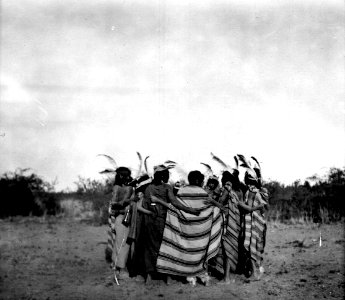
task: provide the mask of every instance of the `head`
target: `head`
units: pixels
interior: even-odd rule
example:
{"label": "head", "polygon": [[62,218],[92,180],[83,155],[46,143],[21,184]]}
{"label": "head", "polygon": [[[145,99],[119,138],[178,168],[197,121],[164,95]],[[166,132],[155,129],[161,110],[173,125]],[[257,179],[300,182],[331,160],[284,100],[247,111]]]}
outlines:
{"label": "head", "polygon": [[228,182],[230,182],[233,188],[236,190],[239,188],[240,181],[239,180],[238,173],[239,175],[238,170],[234,170],[233,173],[231,173],[228,171],[224,171],[222,175],[222,179],[221,181],[223,186]]}
{"label": "head", "polygon": [[200,171],[196,170],[195,171],[191,171],[188,175],[188,180],[190,185],[200,186],[200,188],[203,184],[204,178],[204,176]]}
{"label": "head", "polygon": [[151,182],[152,181],[148,174],[144,174],[137,179],[136,183],[135,192],[137,193],[144,192],[146,188]]}
{"label": "head", "polygon": [[116,173],[114,186],[115,185],[127,185],[131,180],[132,182],[131,171],[126,167],[120,167],[116,169]]}
{"label": "head", "polygon": [[207,181],[207,184],[206,184],[209,189],[213,191],[214,190],[216,189],[219,184],[219,183],[218,179],[214,176],[210,177]]}
{"label": "head", "polygon": [[154,181],[157,183],[161,183],[159,182],[166,183],[169,181],[170,174],[168,169],[162,169],[157,170],[157,168],[154,173]]}
{"label": "head", "polygon": [[261,186],[260,181],[257,176],[257,174],[252,170],[247,170],[244,177],[244,181],[246,185],[251,185],[257,187],[255,188],[260,188]]}

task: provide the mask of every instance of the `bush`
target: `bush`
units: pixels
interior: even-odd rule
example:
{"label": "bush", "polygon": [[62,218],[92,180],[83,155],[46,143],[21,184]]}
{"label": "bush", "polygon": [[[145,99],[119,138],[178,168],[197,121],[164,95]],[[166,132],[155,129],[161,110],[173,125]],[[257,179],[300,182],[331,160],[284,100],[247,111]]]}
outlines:
{"label": "bush", "polygon": [[270,209],[268,213],[268,219],[284,222],[293,218],[307,221],[311,220],[314,222],[323,223],[336,222],[342,220],[345,216],[345,209],[343,203],[345,196],[345,168],[342,169],[332,168],[324,180],[315,176],[309,178],[315,183],[312,185],[307,181],[302,184],[297,180],[291,185],[285,186],[277,182],[266,182],[265,186],[270,193]]}
{"label": "bush", "polygon": [[53,192],[54,188],[54,184],[49,183],[40,178],[39,176],[33,173],[29,174],[29,169],[19,169],[15,171],[3,174],[0,179],[0,192],[1,198],[0,203],[1,207],[0,214],[0,218],[19,215],[25,216],[30,215],[56,214],[59,210],[59,204]]}

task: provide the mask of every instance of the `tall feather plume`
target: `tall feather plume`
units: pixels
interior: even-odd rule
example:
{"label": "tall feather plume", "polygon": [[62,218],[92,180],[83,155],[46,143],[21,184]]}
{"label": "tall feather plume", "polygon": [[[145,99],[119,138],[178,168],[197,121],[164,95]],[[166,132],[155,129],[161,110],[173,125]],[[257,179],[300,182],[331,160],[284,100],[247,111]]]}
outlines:
{"label": "tall feather plume", "polygon": [[226,170],[227,169],[230,167],[223,162],[225,161],[222,161],[219,157],[215,156],[211,151],[212,160],[213,159],[223,166]]}
{"label": "tall feather plume", "polygon": [[213,171],[210,165],[209,165],[205,163],[201,162],[200,164],[204,165],[207,169],[207,172],[212,176],[213,175]]}
{"label": "tall feather plume", "polygon": [[176,164],[174,170],[176,170],[176,171],[183,180],[186,181],[188,177],[188,172],[184,170],[182,166],[178,164]]}
{"label": "tall feather plume", "polygon": [[237,153],[238,160],[239,158],[240,166],[241,166],[245,168],[247,168],[251,169],[251,165],[249,161],[246,159],[244,155],[238,154]]}
{"label": "tall feather plume", "polygon": [[255,161],[255,164],[253,168],[256,173],[256,174],[259,180],[260,179],[261,181],[261,168],[260,164],[257,159],[253,156],[250,157]]}
{"label": "tall feather plume", "polygon": [[117,165],[115,160],[110,156],[105,154],[99,154],[96,156],[103,156],[107,158],[108,160],[112,165],[115,169],[117,169]]}
{"label": "tall feather plume", "polygon": [[237,156],[234,156],[234,158],[237,171],[239,167],[239,162]]}
{"label": "tall feather plume", "polygon": [[253,156],[251,156],[251,157],[257,164],[259,168],[260,170],[261,168],[259,161]]}
{"label": "tall feather plume", "polygon": [[150,156],[146,156],[144,160],[144,167],[147,174],[149,175],[148,167],[147,164],[147,160],[149,157]]}
{"label": "tall feather plume", "polygon": [[141,154],[138,152],[136,152],[138,156],[139,160],[139,168],[136,175],[136,178],[140,176],[142,169],[143,162]]}

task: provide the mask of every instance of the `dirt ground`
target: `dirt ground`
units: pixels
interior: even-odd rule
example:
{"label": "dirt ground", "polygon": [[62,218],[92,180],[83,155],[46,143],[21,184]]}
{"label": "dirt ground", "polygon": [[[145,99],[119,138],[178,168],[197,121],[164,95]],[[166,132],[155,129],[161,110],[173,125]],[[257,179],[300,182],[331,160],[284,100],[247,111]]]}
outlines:
{"label": "dirt ground", "polygon": [[[72,219],[51,217],[53,218],[28,218],[11,220],[0,220],[0,299],[175,299],[304,299],[325,298],[344,299],[344,249],[345,245],[344,224],[330,225],[294,225],[268,224],[266,252],[264,258],[265,275],[259,282],[249,282],[242,276],[236,276],[235,282],[227,286],[218,284],[218,280],[213,277],[211,286],[207,287],[200,284],[193,288],[183,282],[175,281],[169,287],[162,281],[155,282],[153,286],[147,287],[141,278],[130,278],[120,281],[120,285],[108,284],[113,275],[104,258],[104,252],[106,236],[106,226],[93,226],[85,222]],[[320,231],[322,244],[320,248]]]}

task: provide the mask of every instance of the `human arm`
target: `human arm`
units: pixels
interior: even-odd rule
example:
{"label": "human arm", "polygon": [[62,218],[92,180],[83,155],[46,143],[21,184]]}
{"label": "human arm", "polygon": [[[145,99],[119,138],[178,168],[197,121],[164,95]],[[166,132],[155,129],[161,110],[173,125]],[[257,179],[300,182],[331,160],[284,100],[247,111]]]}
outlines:
{"label": "human arm", "polygon": [[137,203],[137,210],[145,214],[150,215],[154,215],[154,213],[153,212],[148,210],[144,208],[143,207],[142,205],[143,195],[139,195],[139,201]]}
{"label": "human arm", "polygon": [[262,204],[255,206],[250,206],[246,204],[245,204],[242,202],[238,202],[238,206],[243,210],[248,213],[257,210],[263,209],[265,206],[266,205]]}
{"label": "human arm", "polygon": [[204,200],[204,204],[206,205],[210,204],[215,206],[219,208],[220,210],[224,212],[225,211],[225,207],[220,203],[216,201],[210,197],[208,197],[208,198]]}
{"label": "human arm", "polygon": [[111,202],[115,209],[118,209],[125,208],[134,198],[133,188],[131,187],[126,187],[115,185],[113,189],[112,197]]}
{"label": "human arm", "polygon": [[[173,206],[181,210],[194,215],[198,215],[200,214],[199,210],[198,210],[194,208],[188,207],[179,202],[175,197],[174,195],[173,198],[169,198]],[[152,195],[151,198],[152,202],[161,204],[162,205],[169,209],[170,208],[168,203],[164,202],[164,201],[157,197]]]}
{"label": "human arm", "polygon": [[180,201],[179,202],[173,193],[173,190],[169,188],[168,191],[168,197],[171,202],[172,205],[177,208],[185,212],[195,215],[199,215],[200,213],[201,212],[197,209],[183,205]]}

